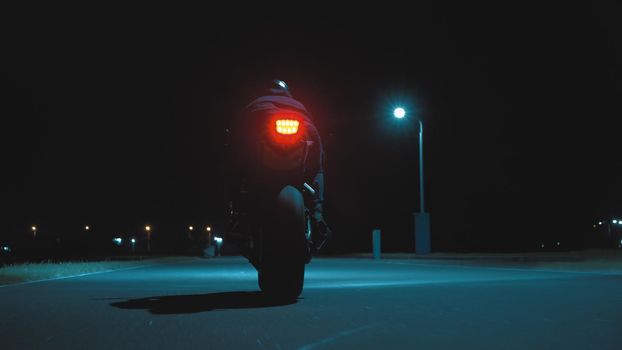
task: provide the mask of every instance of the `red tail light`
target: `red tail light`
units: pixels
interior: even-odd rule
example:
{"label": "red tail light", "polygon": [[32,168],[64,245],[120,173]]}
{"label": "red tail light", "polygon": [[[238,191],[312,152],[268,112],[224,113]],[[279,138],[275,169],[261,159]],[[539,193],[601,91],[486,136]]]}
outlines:
{"label": "red tail light", "polygon": [[285,147],[289,147],[300,142],[306,133],[302,117],[294,113],[280,113],[271,117],[266,125],[268,133],[273,144],[277,144]]}
{"label": "red tail light", "polygon": [[279,134],[284,135],[293,135],[297,134],[299,129],[300,123],[298,120],[290,119],[279,119],[275,121],[276,132]]}

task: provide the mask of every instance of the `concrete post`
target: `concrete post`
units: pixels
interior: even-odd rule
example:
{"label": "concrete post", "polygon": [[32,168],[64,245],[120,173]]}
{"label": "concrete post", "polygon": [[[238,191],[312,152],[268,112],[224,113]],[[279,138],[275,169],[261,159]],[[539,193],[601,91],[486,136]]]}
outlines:
{"label": "concrete post", "polygon": [[418,254],[427,254],[431,252],[430,224],[430,217],[429,213],[423,213],[419,212],[414,214],[415,228],[415,252]]}
{"label": "concrete post", "polygon": [[378,261],[381,257],[381,230],[379,229],[374,229],[372,232],[373,253],[373,259]]}

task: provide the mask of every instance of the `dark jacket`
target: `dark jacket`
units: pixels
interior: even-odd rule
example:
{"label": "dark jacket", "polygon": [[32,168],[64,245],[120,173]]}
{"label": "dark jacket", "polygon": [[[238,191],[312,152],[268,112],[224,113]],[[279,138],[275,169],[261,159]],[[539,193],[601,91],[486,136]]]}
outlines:
{"label": "dark jacket", "polygon": [[321,210],[321,204],[324,198],[324,181],[323,177],[324,167],[324,152],[323,147],[319,133],[313,121],[313,117],[301,102],[293,98],[289,91],[277,89],[269,89],[268,94],[259,97],[248,104],[242,116],[243,119],[253,118],[253,116],[277,113],[281,111],[291,111],[299,113],[304,119],[303,124],[307,136],[307,140],[312,142],[305,166],[305,177],[307,182],[315,187],[318,191],[318,197],[316,204],[320,206],[319,210]]}

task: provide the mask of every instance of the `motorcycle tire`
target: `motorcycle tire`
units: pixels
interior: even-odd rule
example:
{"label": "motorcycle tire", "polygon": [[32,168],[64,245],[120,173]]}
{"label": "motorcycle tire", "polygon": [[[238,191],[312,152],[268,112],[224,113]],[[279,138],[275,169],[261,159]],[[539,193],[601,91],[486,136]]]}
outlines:
{"label": "motorcycle tire", "polygon": [[292,186],[285,186],[277,195],[273,213],[263,234],[261,267],[258,272],[259,287],[266,296],[282,300],[295,300],[302,292],[304,280],[307,247],[305,233],[306,224],[304,200],[300,191]]}

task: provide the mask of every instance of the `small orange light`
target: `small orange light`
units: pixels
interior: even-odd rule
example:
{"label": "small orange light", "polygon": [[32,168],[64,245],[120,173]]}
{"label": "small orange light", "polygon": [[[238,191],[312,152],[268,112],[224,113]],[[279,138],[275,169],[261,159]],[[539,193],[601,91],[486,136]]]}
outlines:
{"label": "small orange light", "polygon": [[277,133],[285,135],[292,135],[297,133],[299,128],[300,124],[298,120],[284,119],[282,120],[276,120],[276,129]]}

